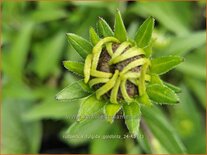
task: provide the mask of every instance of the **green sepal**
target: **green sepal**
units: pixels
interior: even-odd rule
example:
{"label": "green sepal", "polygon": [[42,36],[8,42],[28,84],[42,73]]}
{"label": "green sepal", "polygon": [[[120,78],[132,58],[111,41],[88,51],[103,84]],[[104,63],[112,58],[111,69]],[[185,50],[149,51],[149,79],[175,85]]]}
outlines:
{"label": "green sepal", "polygon": [[127,103],[124,103],[123,106],[123,110],[125,121],[125,123],[130,133],[136,136],[138,135],[139,131],[139,127],[140,123],[141,113],[140,109],[139,104],[135,102],[131,102],[129,106]]}
{"label": "green sepal", "polygon": [[89,30],[90,40],[93,45],[96,45],[100,39],[98,35],[93,27],[92,26]]}
{"label": "green sepal", "polygon": [[120,111],[121,107],[121,105],[119,104],[113,104],[109,103],[105,105],[104,108],[104,113],[108,122],[113,123],[115,115]]}
{"label": "green sepal", "polygon": [[182,91],[180,88],[170,83],[164,82],[165,87],[166,86],[172,90],[176,93],[181,93]]}
{"label": "green sepal", "polygon": [[122,42],[126,41],[127,39],[127,32],[122,19],[120,11],[117,9],[117,11],[115,17],[114,33],[114,36]]}
{"label": "green sepal", "polygon": [[83,74],[84,64],[81,62],[67,61],[63,61],[63,64],[65,68],[72,72],[81,76],[83,76]]}
{"label": "green sepal", "polygon": [[148,106],[151,106],[152,105],[151,100],[150,100],[148,95],[146,94],[148,93],[144,93],[143,95],[138,97],[137,99],[138,103]]}
{"label": "green sepal", "polygon": [[93,94],[87,98],[81,103],[78,114],[77,119],[78,117],[77,121],[82,121],[88,119],[92,119],[89,117],[96,117],[95,115],[104,107],[105,103],[103,100],[97,100],[96,96],[94,95],[96,94]]}
{"label": "green sepal", "polygon": [[151,62],[151,72],[154,73],[161,75],[159,74],[163,74],[174,68],[179,64],[184,61],[184,58],[177,56],[165,56],[167,57],[163,57],[152,59]]}
{"label": "green sepal", "polygon": [[159,75],[155,74],[151,73],[153,74],[150,74],[150,78],[151,76],[150,80],[150,84],[159,84],[163,85],[163,81],[160,79]]}
{"label": "green sepal", "polygon": [[178,97],[175,93],[174,91],[173,91],[169,88],[165,86],[158,84],[152,84],[147,87],[147,93],[150,99],[156,102],[156,103],[163,104],[174,104],[179,102],[179,98]]}
{"label": "green sepal", "polygon": [[74,100],[83,98],[89,96],[92,92],[91,88],[82,81],[84,80],[80,80],[80,81],[75,82],[71,84],[65,88],[56,95],[56,99],[59,100]]}
{"label": "green sepal", "polygon": [[114,34],[112,30],[108,24],[103,18],[99,17],[98,26],[98,31],[100,36],[102,37],[103,35],[103,37],[114,36]]}
{"label": "green sepal", "polygon": [[138,47],[142,48],[148,46],[150,42],[152,35],[152,34],[154,27],[154,23],[155,19],[151,17],[147,18],[144,22],[139,28],[136,34],[135,38],[136,44],[137,42]]}
{"label": "green sepal", "polygon": [[90,42],[89,42],[85,39],[75,34],[71,33],[67,33],[68,40],[71,44],[73,47],[84,60],[88,54],[92,52],[92,48],[93,48]]}

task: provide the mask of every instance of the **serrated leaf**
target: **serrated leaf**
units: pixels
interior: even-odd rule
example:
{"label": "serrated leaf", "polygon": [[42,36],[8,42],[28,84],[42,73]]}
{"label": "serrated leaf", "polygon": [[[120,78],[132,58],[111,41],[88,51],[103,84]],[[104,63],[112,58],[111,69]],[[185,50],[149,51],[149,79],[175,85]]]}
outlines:
{"label": "serrated leaf", "polygon": [[179,64],[185,60],[181,57],[177,56],[168,56],[166,57],[162,57],[153,59],[151,62],[151,72],[154,73],[159,74],[163,74],[174,68]]}
{"label": "serrated leaf", "polygon": [[176,95],[174,91],[173,91],[167,87],[159,84],[152,84],[147,87],[147,94],[148,94],[150,99],[158,103],[163,104],[174,104],[179,102],[178,96]]}
{"label": "serrated leaf", "polygon": [[113,123],[114,117],[119,111],[121,109],[121,105],[119,104],[109,104],[111,103],[107,104],[104,106],[104,113],[106,117],[107,121],[110,121],[108,122]]}
{"label": "serrated leaf", "polygon": [[63,63],[65,68],[72,72],[77,74],[83,76],[83,74],[84,64],[80,62],[68,61],[64,61]]}
{"label": "serrated leaf", "polygon": [[91,44],[89,43],[91,42],[89,42],[83,38],[75,34],[69,33],[67,33],[68,39],[71,44],[73,47],[83,59],[85,59],[87,55],[91,53],[92,52],[92,48],[93,48]]}
{"label": "serrated leaf", "polygon": [[78,113],[78,121],[82,121],[84,120],[89,118],[87,117],[91,117],[93,116],[99,112],[104,107],[105,103],[103,100],[98,100],[95,95],[96,94],[94,94],[90,96],[82,102]]}
{"label": "serrated leaf", "polygon": [[96,45],[100,39],[98,35],[92,26],[89,31],[90,39],[90,40],[93,45]]}
{"label": "serrated leaf", "polygon": [[98,25],[98,31],[101,36],[106,37],[110,36],[114,36],[114,34],[112,30],[108,24],[103,18],[99,18]]}
{"label": "serrated leaf", "polygon": [[123,104],[123,110],[125,121],[125,123],[130,133],[135,134],[133,135],[138,135],[139,128],[140,122],[141,113],[139,105],[135,102],[131,102],[133,103],[130,103],[130,105],[126,104],[127,103]]}
{"label": "serrated leaf", "polygon": [[83,80],[82,80],[75,82],[65,88],[56,95],[56,99],[59,100],[74,100],[83,98],[89,96],[92,91],[89,87],[89,86],[84,83]]}
{"label": "serrated leaf", "polygon": [[154,27],[154,20],[155,22],[154,18],[150,17],[148,18],[144,21],[144,22],[139,28],[136,34],[135,39],[135,40],[137,44],[140,48],[147,47],[145,46],[149,45],[150,39],[151,41],[152,34]]}
{"label": "serrated leaf", "polygon": [[164,81],[164,85],[171,89],[172,90],[176,93],[180,93],[181,91],[182,90],[178,87],[172,84],[165,82]]}
{"label": "serrated leaf", "polygon": [[127,32],[122,19],[121,14],[119,10],[117,10],[115,17],[114,33],[114,36],[122,42],[123,42],[127,40]]}

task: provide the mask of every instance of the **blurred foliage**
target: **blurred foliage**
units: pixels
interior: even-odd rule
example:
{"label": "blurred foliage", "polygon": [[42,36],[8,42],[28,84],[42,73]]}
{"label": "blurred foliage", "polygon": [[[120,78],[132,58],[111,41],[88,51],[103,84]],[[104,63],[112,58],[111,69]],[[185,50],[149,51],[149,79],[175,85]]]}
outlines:
{"label": "blurred foliage", "polygon": [[[206,122],[205,118],[206,102],[206,57],[205,2],[86,2],[46,2],[40,1],[22,2],[8,2],[4,1],[1,6],[2,10],[2,38],[1,42],[2,56],[2,81],[3,89],[2,96],[3,100],[2,107],[2,153],[97,153],[137,153],[200,153],[205,154],[206,138],[205,130]],[[127,135],[121,120],[116,120],[114,125],[110,125],[102,120],[88,120],[81,124],[74,123],[75,119],[70,119],[66,116],[73,116],[77,113],[80,103],[75,101],[60,103],[55,100],[55,94],[78,78],[67,71],[62,66],[62,60],[73,60],[81,61],[81,58],[67,42],[66,33],[70,32],[75,33],[84,37],[88,38],[88,30],[90,26],[96,27],[96,23],[98,16],[102,17],[112,25],[113,15],[118,7],[121,11],[128,30],[129,36],[133,36],[138,26],[143,20],[149,16],[153,16],[156,20],[156,29],[153,34],[155,40],[153,50],[155,56],[167,55],[172,54],[181,55],[185,57],[185,62],[176,69],[162,77],[170,83],[181,86],[182,90],[180,95],[181,103],[175,106],[170,106],[154,107],[151,109],[144,109],[141,126],[142,134],[138,139],[127,138],[123,139],[70,139],[64,137],[68,135],[77,135],[81,134],[94,135]],[[71,126],[68,131],[68,126]]]}

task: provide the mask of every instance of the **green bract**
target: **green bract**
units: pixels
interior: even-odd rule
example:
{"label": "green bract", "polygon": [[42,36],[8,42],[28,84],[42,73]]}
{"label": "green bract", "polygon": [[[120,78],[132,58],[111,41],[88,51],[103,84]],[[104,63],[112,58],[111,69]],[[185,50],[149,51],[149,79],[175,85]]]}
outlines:
{"label": "green bract", "polygon": [[125,123],[130,133],[137,135],[138,133],[142,106],[150,106],[154,103],[163,104],[175,104],[179,102],[178,96],[175,94],[181,90],[173,85],[162,81],[159,76],[159,75],[167,72],[183,61],[183,58],[176,56],[170,56],[152,59],[152,45],[153,47],[152,35],[154,27],[154,18],[152,17],[147,18],[137,31],[134,40],[128,38],[126,29],[122,20],[119,10],[118,9],[115,18],[114,33],[105,20],[100,17],[97,26],[98,34],[92,26],[89,31],[90,35],[90,42],[77,35],[71,33],[67,33],[69,41],[73,47],[84,60],[83,62],[64,61],[64,67],[70,71],[84,78],[70,85],[57,94],[56,98],[59,100],[73,100],[82,99],[83,101],[80,107],[77,120],[82,121],[87,119],[87,117],[103,113],[105,116],[106,120],[112,123],[117,113],[122,110],[125,119]]}

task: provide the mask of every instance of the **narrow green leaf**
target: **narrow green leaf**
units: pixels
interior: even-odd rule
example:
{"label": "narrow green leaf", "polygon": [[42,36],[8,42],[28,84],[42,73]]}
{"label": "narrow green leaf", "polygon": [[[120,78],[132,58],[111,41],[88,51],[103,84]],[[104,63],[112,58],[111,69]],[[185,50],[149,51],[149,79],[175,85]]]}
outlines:
{"label": "narrow green leaf", "polygon": [[71,44],[73,47],[84,60],[88,54],[92,52],[92,45],[89,43],[91,42],[89,42],[83,38],[75,34],[69,33],[67,33],[68,39]]}
{"label": "narrow green leaf", "polygon": [[[146,122],[147,126],[153,134],[163,147],[169,154],[186,153],[186,150],[182,142],[177,133],[170,123],[169,123],[170,121],[165,118],[167,118],[162,112],[162,111],[157,108],[155,107],[157,106],[154,106],[150,108],[146,107],[142,107],[143,117]],[[159,154],[164,153],[162,152],[156,152]],[[158,151],[160,151],[159,149]]]}
{"label": "narrow green leaf", "polygon": [[191,90],[196,96],[199,101],[201,102],[198,102],[202,105],[205,110],[206,108],[206,81],[201,81],[194,78],[190,78],[189,77],[185,78],[185,80],[187,84]]}
{"label": "narrow green leaf", "polygon": [[54,36],[43,42],[37,43],[34,49],[35,53],[34,58],[34,62],[32,67],[34,70],[38,75],[42,79],[47,77],[54,72],[54,68],[57,68],[59,65],[60,58],[64,48],[66,42],[65,39],[65,35],[63,32],[59,32]]}
{"label": "narrow green leaf", "polygon": [[[26,62],[30,47],[34,25],[33,23],[28,22],[23,24],[25,25],[19,29],[18,28],[18,33],[15,34],[14,40],[15,41],[11,42],[11,47],[9,51],[6,51],[2,52],[2,59],[1,59],[3,64],[2,65],[4,73],[11,79],[14,81],[21,81],[24,69],[25,64]],[[7,48],[3,48],[2,50],[6,49]]]}
{"label": "narrow green leaf", "polygon": [[105,20],[104,19],[100,17],[98,23],[98,31],[101,36],[105,37],[110,36],[114,36],[114,34],[112,30]]}
{"label": "narrow green leaf", "polygon": [[193,32],[183,36],[174,37],[170,43],[170,45],[165,48],[163,53],[161,54],[168,55],[178,55],[182,56],[187,54],[188,53],[192,50],[197,49],[202,46],[204,45],[205,47],[206,39],[206,32],[205,30],[203,31]]}
{"label": "narrow green leaf", "polygon": [[178,96],[175,94],[176,93],[167,87],[162,85],[156,84],[152,84],[147,87],[147,92],[149,96],[150,99],[158,103],[163,104],[171,104],[178,103],[179,101]]}
{"label": "narrow green leaf", "polygon": [[68,61],[64,61],[63,63],[65,68],[72,72],[77,74],[83,76],[83,74],[84,64],[80,62]]}
{"label": "narrow green leaf", "polygon": [[86,119],[88,119],[88,117],[91,117],[98,113],[103,108],[105,104],[105,102],[101,100],[97,100],[96,96],[94,94],[90,96],[87,99],[82,102],[78,113],[78,121],[82,121]]}
{"label": "narrow green leaf", "polygon": [[104,106],[104,113],[106,117],[107,121],[110,121],[108,122],[113,123],[114,117],[119,111],[121,109],[121,105],[119,104],[109,104],[111,103],[107,104]]}
{"label": "narrow green leaf", "polygon": [[114,33],[114,34],[117,39],[118,39],[122,42],[126,41],[127,39],[127,32],[122,19],[120,11],[117,9],[117,11],[115,17]]}
{"label": "narrow green leaf", "polygon": [[133,103],[129,103],[131,104],[129,105],[125,103],[123,106],[123,110],[125,121],[125,123],[130,133],[135,134],[133,135],[138,135],[139,128],[140,122],[141,113],[140,109],[139,104],[135,103],[137,102],[131,102]]}
{"label": "narrow green leaf", "polygon": [[[70,104],[64,103],[65,104],[61,104],[56,100],[55,100],[53,96],[49,96],[49,97],[45,99],[40,103],[33,106],[33,107],[23,114],[24,119],[27,121],[32,121],[46,119],[56,119],[54,120],[64,119],[67,117],[68,120],[66,121],[74,121],[73,116],[75,116],[77,114],[79,106],[79,104],[81,101],[82,100],[71,101]],[[71,115],[71,119],[70,117]]]}
{"label": "narrow green leaf", "polygon": [[165,82],[164,81],[164,85],[171,89],[172,90],[176,93],[180,93],[181,91],[182,90],[178,87],[172,84]]}
{"label": "narrow green leaf", "polygon": [[56,95],[56,99],[59,100],[72,100],[84,98],[84,97],[89,96],[89,95],[91,92],[91,90],[88,85],[87,85],[82,81],[84,80],[80,80],[80,81],[75,82],[65,88]]}
{"label": "narrow green leaf", "polygon": [[[108,124],[104,119],[87,119],[85,120],[80,122],[76,122],[71,125],[67,131],[62,134],[63,140],[67,142],[69,144],[76,145],[85,143],[91,140],[89,137],[91,134],[91,136],[94,135],[100,136],[104,134],[110,126],[109,122]],[[74,136],[72,135],[82,137],[80,138],[68,138],[68,136]]]}
{"label": "narrow green leaf", "polygon": [[137,32],[135,38],[135,40],[138,46],[142,48],[147,46],[147,44],[148,46],[152,36],[152,34],[154,27],[154,20],[155,22],[154,18],[150,17],[149,18],[148,17],[140,27]]}
{"label": "narrow green leaf", "polygon": [[[1,132],[2,130],[1,139],[2,137],[1,146],[1,153],[4,154],[34,154],[38,153],[40,148],[41,142],[42,130],[41,123],[40,121],[36,121],[28,122],[23,119],[22,115],[34,106],[32,102],[27,102],[19,100],[17,100],[13,101],[9,100],[4,101],[2,105],[2,117]],[[31,137],[31,132],[32,134],[35,137]]]}
{"label": "narrow green leaf", "polygon": [[[110,139],[106,139],[103,138],[99,139],[95,139],[89,144],[91,144],[90,147],[90,154],[114,154],[118,151],[117,150],[124,141],[124,139],[115,138],[114,140],[114,138]],[[121,135],[121,128],[118,128],[117,125],[119,124],[113,123],[115,124],[110,124],[109,128],[104,133],[103,131],[103,135]]]}
{"label": "narrow green leaf", "polygon": [[53,9],[49,8],[51,9],[36,9],[36,10],[31,12],[28,17],[32,20],[30,21],[35,21],[37,23],[41,23],[53,21],[55,20],[67,18],[68,15],[66,11],[62,9]]}
{"label": "narrow green leaf", "polygon": [[98,35],[92,26],[89,31],[90,39],[90,40],[93,45],[96,45],[97,43],[100,39]]}
{"label": "narrow green leaf", "polygon": [[151,72],[154,73],[159,74],[163,74],[174,68],[179,64],[185,60],[181,57],[177,56],[168,56],[166,57],[162,57],[153,59],[151,62]]}

